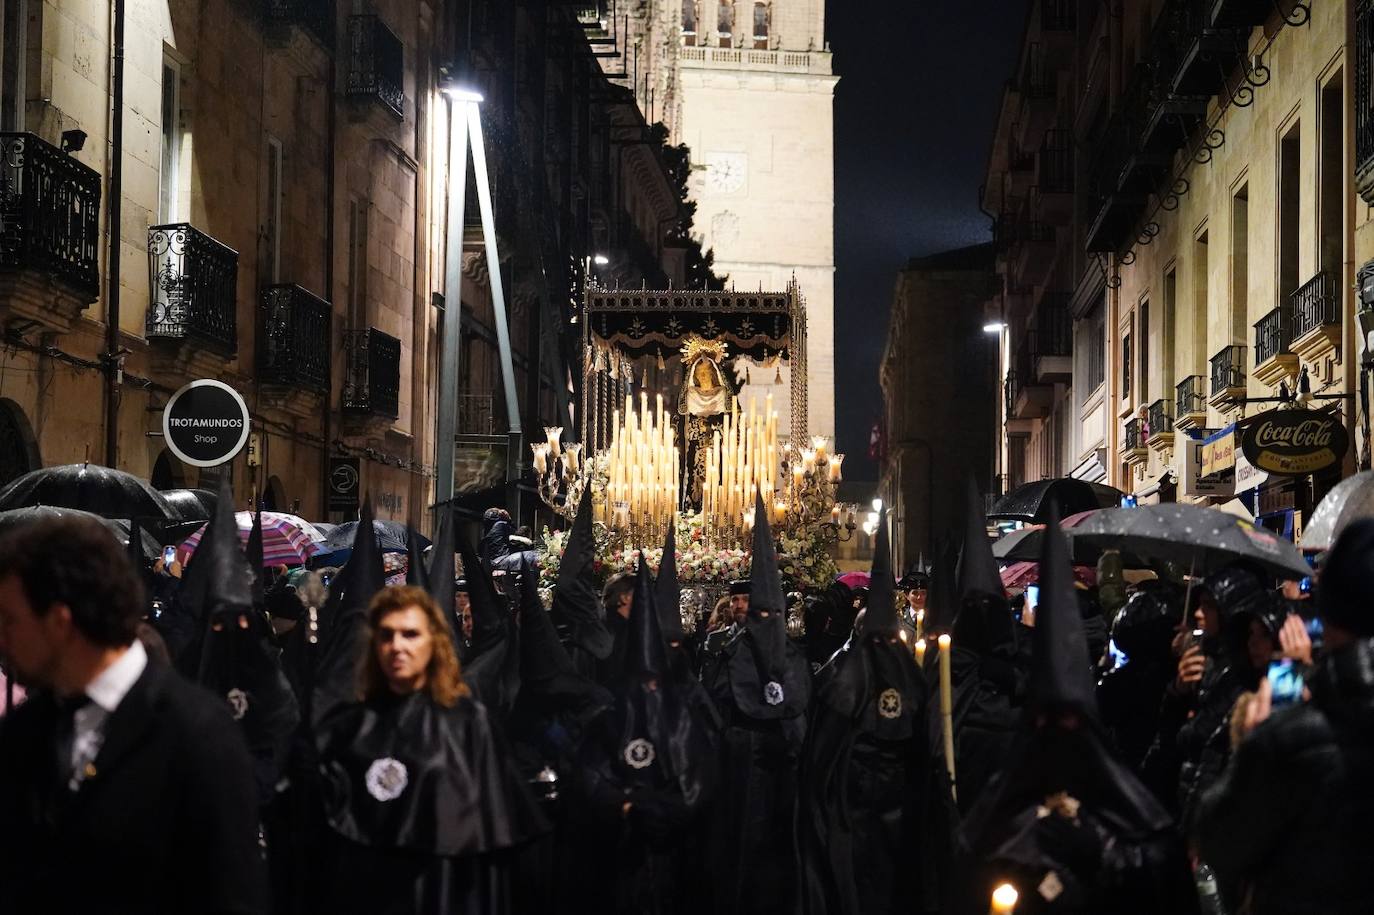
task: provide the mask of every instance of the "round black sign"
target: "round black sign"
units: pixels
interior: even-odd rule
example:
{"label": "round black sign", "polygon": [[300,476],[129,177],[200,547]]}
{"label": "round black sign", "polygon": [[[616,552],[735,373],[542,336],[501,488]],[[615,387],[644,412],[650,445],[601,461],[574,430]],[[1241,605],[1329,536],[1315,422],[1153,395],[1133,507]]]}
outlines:
{"label": "round black sign", "polygon": [[182,461],[195,467],[212,467],[231,461],[246,443],[250,430],[250,418],[247,404],[234,389],[217,380],[203,379],[191,382],[173,394],[163,410],[163,433],[167,447]]}
{"label": "round black sign", "polygon": [[1241,440],[1241,446],[1246,458],[1257,468],[1270,474],[1296,476],[1318,472],[1341,463],[1349,446],[1349,437],[1339,417],[1331,412],[1295,409],[1270,411],[1257,416],[1245,427]]}

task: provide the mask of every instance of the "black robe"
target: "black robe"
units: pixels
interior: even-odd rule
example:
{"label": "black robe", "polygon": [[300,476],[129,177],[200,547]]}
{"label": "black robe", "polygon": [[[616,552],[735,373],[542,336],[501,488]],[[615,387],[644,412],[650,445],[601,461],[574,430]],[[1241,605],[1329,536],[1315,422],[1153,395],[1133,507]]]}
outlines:
{"label": "black robe", "polygon": [[444,708],[422,692],[405,697],[385,696],[336,708],[319,725],[319,742],[326,820],[338,838],[335,874],[329,884],[333,897],[322,911],[419,915],[500,911],[509,893],[496,854],[537,837],[548,827],[511,764],[508,751],[480,702],[462,697],[453,708]]}

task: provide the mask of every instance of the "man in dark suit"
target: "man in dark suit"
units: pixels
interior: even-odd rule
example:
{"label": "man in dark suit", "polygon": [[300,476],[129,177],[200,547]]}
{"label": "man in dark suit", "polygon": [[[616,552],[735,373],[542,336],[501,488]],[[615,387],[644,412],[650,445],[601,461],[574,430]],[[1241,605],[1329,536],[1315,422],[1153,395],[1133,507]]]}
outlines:
{"label": "man in dark suit", "polygon": [[25,526],[0,541],[0,656],[20,680],[37,692],[0,722],[0,913],[73,912],[245,915],[267,912],[265,870],[260,851],[252,768],[244,741],[222,702],[150,659],[135,635],[142,608],[142,588],[134,569],[111,535],[95,521],[64,519]]}

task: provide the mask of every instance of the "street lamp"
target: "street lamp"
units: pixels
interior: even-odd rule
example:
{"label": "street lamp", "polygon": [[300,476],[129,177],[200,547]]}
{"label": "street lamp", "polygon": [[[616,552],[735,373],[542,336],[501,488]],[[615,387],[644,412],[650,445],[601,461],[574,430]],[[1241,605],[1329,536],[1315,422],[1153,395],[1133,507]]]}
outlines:
{"label": "street lamp", "polygon": [[998,334],[1007,326],[1001,322],[993,322],[984,325],[982,329],[984,333],[991,334]]}
{"label": "street lamp", "polygon": [[447,166],[449,204],[446,225],[445,291],[446,315],[441,353],[436,441],[436,504],[445,505],[453,500],[461,336],[461,277],[469,148],[478,197],[508,419],[507,485],[516,480],[522,434],[503,286],[480,113],[483,95],[472,88],[452,80],[440,88],[448,102],[449,145]]}
{"label": "street lamp", "polygon": [[604,254],[596,254],[593,258],[593,263],[597,266],[603,267],[608,265],[610,262],[608,257]]}
{"label": "street lamp", "polygon": [[1365,466],[1371,463],[1369,376],[1374,370],[1374,259],[1363,265],[1357,272],[1357,293],[1358,309],[1356,315],[1360,336],[1360,407],[1362,415],[1362,436],[1364,440]]}

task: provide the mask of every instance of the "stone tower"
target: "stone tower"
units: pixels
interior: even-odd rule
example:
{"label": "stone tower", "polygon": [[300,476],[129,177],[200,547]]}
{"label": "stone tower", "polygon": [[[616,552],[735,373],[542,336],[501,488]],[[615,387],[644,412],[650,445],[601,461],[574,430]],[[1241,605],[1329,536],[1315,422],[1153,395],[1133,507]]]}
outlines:
{"label": "stone tower", "polygon": [[[691,146],[694,172],[691,191],[698,205],[695,223],[707,249],[715,249],[715,269],[737,290],[783,290],[795,276],[807,301],[809,433],[835,434],[834,271],[834,147],[833,96],[837,81],[824,37],[824,0],[666,0],[661,13],[678,27],[672,73],[660,74],[672,110],[664,113],[677,141]],[[753,367],[745,397],[773,392],[779,410],[787,410],[788,375],[770,368]]]}

